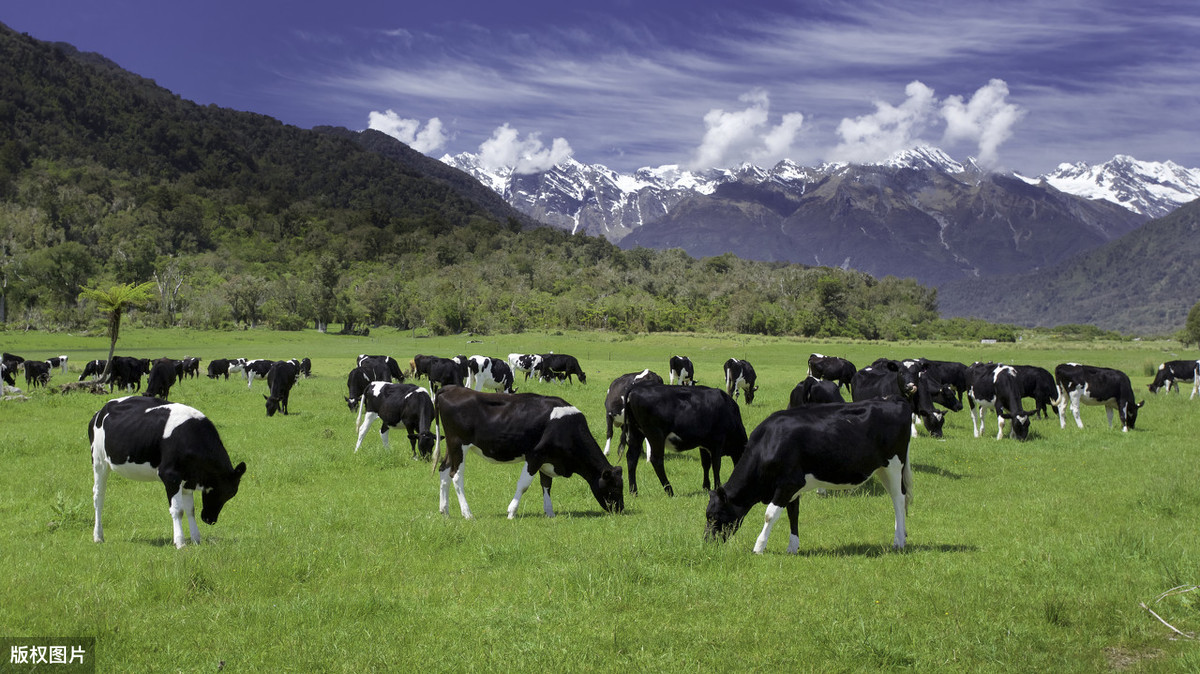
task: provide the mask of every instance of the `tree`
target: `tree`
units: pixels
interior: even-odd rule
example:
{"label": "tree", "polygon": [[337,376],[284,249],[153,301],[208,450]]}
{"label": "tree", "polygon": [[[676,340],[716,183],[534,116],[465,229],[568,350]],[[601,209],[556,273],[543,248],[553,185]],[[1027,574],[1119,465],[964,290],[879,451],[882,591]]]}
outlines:
{"label": "tree", "polygon": [[1196,344],[1200,347],[1200,302],[1197,302],[1189,311],[1186,319],[1182,338],[1181,340],[1185,346],[1189,344]]}
{"label": "tree", "polygon": [[123,313],[128,309],[144,306],[153,301],[156,284],[151,281],[140,284],[131,283],[114,285],[107,289],[88,287],[81,289],[80,298],[89,299],[96,302],[101,310],[108,315],[108,329],[110,340],[109,358],[100,381],[107,381],[111,369],[115,346],[119,336],[120,324]]}

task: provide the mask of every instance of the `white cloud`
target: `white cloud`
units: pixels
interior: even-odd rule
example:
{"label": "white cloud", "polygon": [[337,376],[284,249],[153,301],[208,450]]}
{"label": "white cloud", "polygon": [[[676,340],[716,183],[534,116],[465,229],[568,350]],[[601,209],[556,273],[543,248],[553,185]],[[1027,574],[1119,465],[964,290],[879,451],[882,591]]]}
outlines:
{"label": "white cloud", "polygon": [[756,90],[738,97],[749,106],[743,110],[727,112],[721,109],[712,109],[703,117],[706,130],[700,146],[696,151],[692,166],[699,169],[729,166],[748,161],[760,164],[770,164],[789,156],[794,142],[803,124],[804,116],[797,112],[784,114],[779,125],[772,127],[769,123],[770,100],[766,91]]}
{"label": "white cloud", "polygon": [[562,138],[555,138],[548,149],[544,146],[538,133],[530,133],[524,139],[520,138],[519,132],[506,124],[494,129],[493,136],[479,146],[480,162],[486,167],[492,170],[511,167],[515,173],[524,174],[543,172],[570,158],[573,152],[568,142]]}
{"label": "white cloud", "polygon": [[859,116],[853,119],[845,118],[838,125],[837,132],[842,140],[831,153],[831,160],[858,163],[866,163],[883,161],[895,153],[922,144],[920,136],[935,117],[937,107],[933,89],[916,80],[905,86],[906,100],[897,107],[883,101],[875,101],[876,110],[875,114]]}
{"label": "white cloud", "polygon": [[976,91],[966,104],[960,96],[949,96],[942,102],[941,113],[946,122],[943,143],[970,141],[978,143],[978,159],[984,166],[995,166],[998,162],[998,147],[1012,136],[1012,127],[1025,116],[1025,111],[1018,106],[1007,101],[1009,91],[1005,81],[993,78],[989,83]]}
{"label": "white cloud", "polygon": [[369,113],[368,128],[382,132],[393,137],[410,146],[415,150],[427,154],[437,150],[444,146],[447,140],[447,136],[444,131],[440,119],[436,117],[431,118],[422,129],[420,120],[402,118],[391,109],[384,112],[373,111]]}

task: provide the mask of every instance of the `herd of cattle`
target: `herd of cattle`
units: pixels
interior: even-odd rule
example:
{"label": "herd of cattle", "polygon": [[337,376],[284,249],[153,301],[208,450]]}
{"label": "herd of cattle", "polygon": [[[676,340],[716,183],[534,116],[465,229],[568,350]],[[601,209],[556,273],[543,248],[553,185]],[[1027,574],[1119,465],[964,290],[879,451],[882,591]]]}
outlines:
{"label": "herd of cattle", "polygon": [[[543,381],[587,379],[575,356],[552,354],[510,354],[507,358],[414,356],[405,370],[392,356],[359,355],[347,379],[347,406],[356,413],[357,450],[376,419],[386,448],[389,428],[405,428],[414,457],[431,458],[440,476],[439,511],[447,514],[452,486],[464,518],[473,517],[464,493],[463,460],[470,448],[494,462],[524,463],[507,516],[515,517],[521,497],[537,476],[540,480],[545,514],[554,516],[550,495],[553,477],[581,476],[604,511],[622,512],[625,478],[632,496],[638,493],[636,472],[643,450],[667,495],[675,495],[664,469],[664,451],[700,450],[704,489],[709,491],[706,536],[723,540],[734,533],[753,504],[767,504],[765,525],[753,548],[761,553],[777,519],[786,510],[791,527],[790,552],[798,550],[798,497],[807,490],[853,488],[876,476],[891,497],[895,514],[895,548],[906,544],[905,516],[912,493],[908,448],[919,424],[940,438],[947,410],[960,411],[966,397],[975,437],[983,435],[987,410],[996,415],[997,437],[1028,438],[1031,417],[1055,408],[1065,429],[1067,407],[1081,429],[1080,405],[1104,405],[1111,429],[1115,412],[1124,432],[1134,428],[1140,407],[1127,374],[1114,369],[1064,362],[1052,373],[1037,366],[880,358],[862,370],[840,357],[811,354],[806,377],[793,388],[786,409],[773,413],[747,435],[737,397],[751,405],[757,388],[755,370],[748,361],[730,358],[724,365],[724,388],[698,385],[691,360],[679,355],[668,360],[670,383],[649,369],[616,377],[605,397],[606,439],[603,450],[591,434],[583,412],[559,397],[515,392],[514,371]],[[187,515],[191,541],[199,542],[192,494],[202,491],[204,521],[213,525],[224,503],[235,494],[246,464],[234,467],[211,422],[198,410],[166,400],[173,382],[199,372],[199,360],[114,358],[112,363],[89,361],[79,379],[101,376],[115,388],[138,391],[144,374],[149,376],[146,395],[119,398],[106,403],[89,424],[94,470],[95,542],[103,541],[100,514],[109,472],[140,480],[160,480],[166,487],[176,546],[185,546],[182,518]],[[210,362],[207,372],[210,379],[243,373],[250,387],[256,377],[268,380],[267,415],[287,411],[288,392],[299,376],[311,374],[308,358],[286,361],[223,359]],[[1164,362],[1148,389],[1153,393],[1191,381],[1193,399],[1200,393],[1199,360]],[[21,369],[30,385],[45,384],[50,366],[66,369],[67,356],[32,363],[5,352],[0,373],[10,387]],[[615,458],[626,457],[625,468],[609,463],[614,427],[622,428]],[[724,456],[735,464],[727,481],[719,479]],[[428,389],[404,380],[427,379]]]}

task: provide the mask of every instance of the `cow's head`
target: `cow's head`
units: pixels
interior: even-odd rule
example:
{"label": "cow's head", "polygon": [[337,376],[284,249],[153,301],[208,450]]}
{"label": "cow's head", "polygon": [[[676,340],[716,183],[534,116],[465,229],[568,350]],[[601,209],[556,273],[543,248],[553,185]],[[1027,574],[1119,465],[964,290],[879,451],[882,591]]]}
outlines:
{"label": "cow's head", "polygon": [[436,437],[434,433],[427,430],[419,433],[417,437],[417,449],[422,459],[429,459],[431,456],[436,444]]}
{"label": "cow's head", "polygon": [[738,530],[748,510],[730,502],[723,486],[717,488],[710,493],[710,499],[706,511],[706,518],[705,539],[724,542]]}
{"label": "cow's head", "polygon": [[1139,409],[1145,404],[1144,400],[1135,404],[1131,400],[1124,405],[1122,413],[1124,427],[1128,429],[1134,429]]}
{"label": "cow's head", "polygon": [[1012,435],[1015,439],[1023,441],[1028,439],[1030,424],[1030,416],[1022,410],[1014,414],[1007,412],[1003,412],[1000,416],[1007,420],[1011,420],[1012,424]]}
{"label": "cow's head", "polygon": [[935,411],[919,413],[925,427],[933,438],[943,438],[943,429],[945,421],[945,414]]}
{"label": "cow's head", "polygon": [[215,485],[204,485],[208,490],[201,490],[202,509],[201,514],[202,521],[210,525],[216,525],[220,513],[225,504],[237,494],[241,479],[246,469],[245,463],[241,462],[228,474],[218,478]]}
{"label": "cow's head", "polygon": [[360,398],[357,396],[353,398],[344,397],[350,411],[355,411],[359,404]]}
{"label": "cow's head", "polygon": [[747,404],[751,404],[753,402],[755,393],[758,389],[757,385],[749,387],[745,391],[745,399]]}
{"label": "cow's head", "polygon": [[268,417],[273,416],[281,407],[281,399],[273,396],[270,397],[264,394],[264,398],[266,401],[266,412]]}
{"label": "cow's head", "polygon": [[623,493],[624,489],[623,472],[620,466],[604,468],[592,488],[595,498],[604,510],[611,513],[621,513],[624,509]]}

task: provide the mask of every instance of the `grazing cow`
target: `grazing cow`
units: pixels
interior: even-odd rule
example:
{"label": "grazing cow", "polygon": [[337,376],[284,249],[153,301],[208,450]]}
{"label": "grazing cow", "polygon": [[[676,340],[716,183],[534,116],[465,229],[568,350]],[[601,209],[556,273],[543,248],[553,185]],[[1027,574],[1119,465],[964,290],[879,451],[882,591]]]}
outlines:
{"label": "grazing cow", "polygon": [[[663,379],[659,375],[647,369],[641,372],[622,375],[614,379],[607,392],[605,401],[606,421],[606,441],[603,452],[606,457],[610,454],[614,425],[625,428],[625,399],[630,389],[637,384],[663,384]],[[621,455],[625,444],[625,433],[623,432],[618,444],[618,459]]]}
{"label": "grazing cow", "polygon": [[552,478],[579,474],[587,483],[600,506],[607,512],[622,512],[624,507],[622,469],[609,464],[592,435],[582,412],[560,398],[524,393],[510,395],[478,392],[463,387],[447,386],[435,397],[436,414],[444,434],[445,456],[438,460],[439,449],[435,449],[434,462],[440,473],[439,511],[448,514],[449,486],[453,482],[463,518],[473,518],[464,495],[463,461],[466,450],[474,449],[490,461],[502,463],[524,461],[515,495],[508,508],[508,518],[515,518],[521,496],[540,473],[545,515],[554,516],[550,498]]}
{"label": "grazing cow", "polygon": [[115,388],[140,390],[142,376],[150,371],[151,363],[150,359],[140,359],[135,357],[121,356],[113,356],[109,365],[109,381]]}
{"label": "grazing cow", "polygon": [[524,378],[527,382],[531,374],[535,372],[543,357],[537,354],[528,354],[510,353],[507,360],[514,371],[520,371],[524,372]]}
{"label": "grazing cow", "polygon": [[288,404],[290,392],[297,379],[298,373],[298,366],[292,361],[277,361],[268,369],[267,380],[269,395],[263,394],[266,401],[266,413],[268,417],[273,416],[277,411],[281,411],[284,415],[289,415]]}
{"label": "grazing cow", "polygon": [[853,378],[857,371],[856,367],[851,361],[835,356],[827,356],[817,353],[812,353],[808,360],[808,371],[807,376],[823,380],[836,382],[839,387],[844,387],[850,392]]}
{"label": "grazing cow", "polygon": [[3,366],[0,370],[2,373],[2,380],[10,386],[15,386],[16,380],[16,371],[25,358],[4,351],[0,357],[0,362]]}
{"label": "grazing cow", "polygon": [[161,480],[165,487],[173,526],[173,542],[178,549],[186,545],[181,520],[186,513],[192,542],[199,543],[200,537],[195,519],[193,492],[199,490],[202,502],[201,520],[214,526],[223,507],[236,494],[245,469],[244,461],[234,468],[213,423],[194,408],[149,397],[134,396],[110,400],[92,418],[87,430],[92,452],[94,476],[95,542],[104,542],[101,517],[107,481],[110,471],[137,481]]}
{"label": "grazing cow", "polygon": [[63,374],[67,374],[68,370],[68,365],[69,355],[61,355],[59,356],[49,358],[46,362],[50,364],[51,368],[60,368]]}
{"label": "grazing cow", "polygon": [[436,394],[441,387],[449,385],[464,386],[467,375],[466,360],[437,358],[429,364],[428,376],[431,391]]}
{"label": "grazing cow", "polygon": [[78,380],[82,382],[87,378],[90,377],[94,380],[103,375],[107,362],[106,358],[91,360],[86,363]]}
{"label": "grazing cow", "polygon": [[962,363],[950,361],[931,360],[924,358],[904,361],[905,366],[914,367],[916,363],[923,364],[925,370],[931,378],[944,386],[948,385],[952,387],[958,406],[948,405],[946,406],[956,412],[962,409],[963,396],[969,388],[967,380],[967,366]]}
{"label": "grazing cow", "polygon": [[995,439],[1003,438],[1006,419],[1013,421],[1011,435],[1019,440],[1027,440],[1031,417],[1022,408],[1022,384],[1016,367],[1007,365],[977,363],[971,367],[974,372],[968,394],[975,437],[981,437],[985,427],[984,409],[991,409],[996,412],[998,431]]}
{"label": "grazing cow", "polygon": [[1193,390],[1189,399],[1194,399],[1200,392],[1200,360],[1175,360],[1165,362],[1159,365],[1154,380],[1149,386],[1149,391],[1156,394],[1159,389],[1166,387],[1169,393],[1173,387],[1178,393],[1180,387],[1176,384],[1180,381],[1193,382]]}
{"label": "grazing cow", "polygon": [[942,384],[928,374],[928,364],[923,361],[909,361],[903,362],[882,358],[856,373],[851,386],[853,401],[860,401],[881,398],[901,398],[907,401],[912,411],[911,437],[917,437],[917,422],[925,426],[933,438],[941,438],[946,415],[932,406],[937,402],[955,412],[962,409],[952,386]]}
{"label": "grazing cow", "polygon": [[753,367],[748,361],[731,358],[724,363],[725,381],[725,391],[732,398],[736,399],[739,392],[744,391],[746,403],[751,404],[758,388],[756,384],[756,374]]}
{"label": "grazing cow", "polygon": [[48,384],[52,367],[48,361],[32,361],[26,360],[19,365],[24,369],[26,381],[29,387],[44,386]]}
{"label": "grazing cow", "polygon": [[799,498],[805,491],[854,488],[876,476],[891,498],[895,515],[894,549],[902,549],[906,543],[906,513],[912,498],[912,474],[908,457],[910,410],[902,400],[872,400],[842,404],[820,404],[803,406],[774,413],[755,428],[748,441],[745,455],[732,472],[727,483],[711,493],[706,513],[706,538],[725,540],[735,532],[750,509],[757,503],[767,504],[765,523],[752,551],[762,554],[774,524],[786,508],[790,526],[789,553],[794,554],[799,550],[798,526]]}
{"label": "grazing cow", "polygon": [[183,371],[183,375],[192,378],[198,377],[200,368],[201,359],[198,357],[185,357],[182,362]]}
{"label": "grazing cow", "polygon": [[692,362],[689,357],[676,355],[669,358],[669,374],[670,384],[675,384],[678,377],[680,385],[695,385],[694,368]]}
{"label": "grazing cow", "polygon": [[210,361],[207,367],[207,377],[211,379],[215,379],[222,376],[227,380],[230,372],[231,361],[228,359],[215,359]]}
{"label": "grazing cow", "polygon": [[586,376],[576,357],[566,354],[551,354],[542,354],[540,363],[536,366],[535,371],[543,382],[553,379],[561,380],[565,379],[573,383],[572,376],[578,377],[580,383],[586,384]]}
{"label": "grazing cow", "polygon": [[497,392],[515,393],[513,372],[507,362],[498,358],[490,358],[479,356],[474,356],[468,361],[469,367],[473,362],[475,369],[469,378],[473,380],[471,387],[477,390],[490,389]]}
{"label": "grazing cow", "polygon": [[400,368],[398,361],[394,357],[383,355],[371,355],[363,354],[358,356],[357,363],[358,366],[363,366],[369,363],[380,364],[385,368],[389,376],[388,381],[403,381],[405,377]]}
{"label": "grazing cow", "polygon": [[820,379],[811,374],[796,385],[790,394],[788,408],[817,403],[841,403],[845,402],[840,392],[841,385],[837,381]]}
{"label": "grazing cow", "polygon": [[1048,418],[1047,408],[1052,407],[1053,402],[1058,396],[1058,391],[1053,375],[1047,370],[1038,366],[1020,365],[1012,365],[1016,372],[1019,390],[1022,398],[1032,398],[1035,403],[1034,413],[1041,418]]}
{"label": "grazing cow", "polygon": [[1078,428],[1084,428],[1079,413],[1080,404],[1105,405],[1110,430],[1113,425],[1114,410],[1119,413],[1123,433],[1134,428],[1139,410],[1145,401],[1135,403],[1134,393],[1128,375],[1118,370],[1066,362],[1056,367],[1055,376],[1060,396],[1052,403],[1059,409],[1060,427],[1065,428],[1065,413],[1068,401]]}
{"label": "grazing cow", "polygon": [[167,358],[162,358],[154,360],[149,373],[146,391],[146,396],[155,397],[165,401],[169,396],[170,389],[176,381],[178,376],[177,367],[178,361]]}
{"label": "grazing cow", "polygon": [[358,437],[354,451],[357,452],[371,424],[378,418],[381,422],[381,439],[385,448],[389,448],[388,429],[404,425],[412,448],[412,458],[417,459],[419,450],[421,459],[429,458],[436,442],[436,436],[431,432],[434,416],[433,400],[427,390],[416,385],[400,383],[396,384],[376,381],[369,385],[361,398],[360,415],[366,417],[359,428]]}
{"label": "grazing cow", "polygon": [[[305,378],[311,377],[311,360],[307,356],[299,360],[299,375]],[[398,363],[397,368],[398,370]]]}
{"label": "grazing cow", "polygon": [[[667,494],[673,497],[674,491],[666,476],[664,466],[664,451],[668,442],[676,452],[700,447],[704,490],[720,484],[720,465],[723,456],[729,456],[736,465],[745,447],[746,433],[739,406],[732,398],[719,389],[702,386],[679,387],[660,384],[632,386],[625,400],[625,416],[629,447],[639,447],[648,440],[650,448],[650,462]],[[626,454],[630,494],[637,494],[636,471],[641,452],[630,451]],[[711,484],[709,478],[710,465],[712,474]]]}
{"label": "grazing cow", "polygon": [[248,389],[252,388],[252,383],[256,378],[265,379],[275,361],[268,359],[255,359],[246,361],[242,367],[248,383]]}
{"label": "grazing cow", "polygon": [[374,377],[374,373],[371,369],[362,367],[356,367],[349,373],[347,381],[348,397],[344,398],[351,412],[360,406],[361,397],[373,381],[380,381],[388,384],[391,380],[385,376],[378,379]]}

